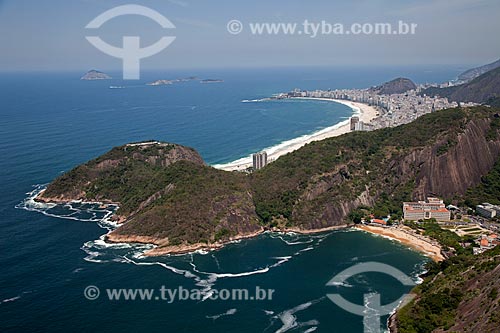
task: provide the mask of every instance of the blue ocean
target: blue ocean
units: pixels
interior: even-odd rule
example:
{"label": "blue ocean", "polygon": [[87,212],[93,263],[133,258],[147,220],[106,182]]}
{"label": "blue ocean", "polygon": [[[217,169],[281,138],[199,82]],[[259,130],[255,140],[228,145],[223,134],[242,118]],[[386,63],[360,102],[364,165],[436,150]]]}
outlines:
{"label": "blue ocean", "polygon": [[[267,147],[329,127],[350,117],[352,110],[341,104],[318,101],[280,101],[242,102],[246,100],[258,100],[296,88],[311,89],[366,88],[403,75],[419,83],[452,80],[463,68],[428,67],[411,68],[304,68],[161,71],[143,73],[141,81],[80,81],[81,73],[1,73],[0,82],[0,332],[65,332],[70,331],[129,332],[363,332],[363,317],[345,311],[329,300],[326,294],[337,293],[353,303],[362,305],[364,294],[380,292],[382,304],[391,303],[410,290],[392,277],[378,273],[361,273],[338,286],[325,286],[334,275],[358,263],[375,262],[389,264],[405,273],[417,283],[428,258],[398,243],[358,231],[343,230],[311,235],[269,233],[231,244],[218,251],[152,258],[140,257],[144,247],[132,245],[109,245],[100,240],[110,227],[100,220],[107,214],[94,207],[62,207],[60,213],[48,213],[43,209],[26,209],[29,196],[62,173],[117,146],[130,142],[154,139],[191,146],[199,151],[208,164],[231,162]],[[162,287],[196,289],[206,295],[215,289],[254,288],[274,289],[272,300],[179,300],[170,303],[160,299],[142,300],[108,300],[105,289],[136,288],[157,290]],[[176,79],[190,76],[225,80],[220,83],[200,84],[197,80],[162,86],[148,86],[144,84],[159,79]],[[88,300],[84,293],[89,285],[100,289],[100,298]],[[121,73],[108,73],[119,79]],[[385,326],[386,315],[381,322]]]}

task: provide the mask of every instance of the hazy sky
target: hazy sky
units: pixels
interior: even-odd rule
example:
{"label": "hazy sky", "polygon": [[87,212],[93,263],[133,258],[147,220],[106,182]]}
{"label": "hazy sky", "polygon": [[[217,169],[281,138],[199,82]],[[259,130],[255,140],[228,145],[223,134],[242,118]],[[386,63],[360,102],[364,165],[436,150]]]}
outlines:
{"label": "hazy sky", "polygon": [[[141,62],[144,69],[168,68],[248,67],[320,65],[374,65],[437,64],[482,64],[500,58],[500,44],[497,37],[500,31],[500,1],[496,0],[259,0],[246,1],[226,0],[153,0],[145,1],[93,0],[0,0],[0,70],[83,70],[94,68],[106,70],[121,68],[121,60],[105,55],[85,40],[85,35],[97,35],[110,44],[121,46],[122,36],[127,35],[141,36],[142,46],[150,45],[166,34],[178,37],[173,44],[162,52]],[[300,24],[306,19],[312,22],[342,23],[347,26],[353,23],[396,23],[400,20],[418,24],[416,34],[411,36],[367,36],[361,35],[312,37],[304,35],[255,36],[250,33],[247,24],[253,22],[296,22]],[[156,10],[173,22],[177,29],[163,29],[156,23],[146,18],[134,15],[123,16],[109,21],[96,31],[90,31],[84,28],[95,16],[113,7],[130,3],[140,4]],[[243,23],[244,31],[238,35],[228,34],[226,26],[231,19],[238,19]]]}

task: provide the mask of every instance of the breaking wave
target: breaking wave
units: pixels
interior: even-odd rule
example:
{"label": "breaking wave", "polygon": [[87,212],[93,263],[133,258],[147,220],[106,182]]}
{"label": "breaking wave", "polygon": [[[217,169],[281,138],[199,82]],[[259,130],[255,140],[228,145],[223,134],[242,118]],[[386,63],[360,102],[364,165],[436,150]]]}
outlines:
{"label": "breaking wave", "polygon": [[[284,249],[287,253],[262,259],[261,265],[251,269],[238,272],[223,271],[217,251],[209,251],[199,250],[192,253],[180,255],[169,255],[153,258],[144,257],[145,252],[157,246],[150,244],[113,243],[106,242],[106,233],[95,240],[86,242],[80,247],[86,254],[84,261],[95,263],[117,262],[142,266],[159,266],[174,274],[184,277],[193,281],[194,285],[200,288],[204,301],[212,295],[214,286],[219,279],[227,279],[242,278],[259,274],[265,274],[297,257],[306,252],[313,250],[331,233],[311,235],[305,235],[294,233],[281,233],[267,232],[261,236],[282,242],[288,249]],[[85,222],[93,222],[109,232],[115,230],[119,225],[110,219],[119,206],[97,202],[90,202],[74,201],[64,204],[42,203],[35,200],[38,195],[45,190],[46,185],[35,185],[33,190],[27,193],[27,197],[15,207],[17,208],[37,212],[52,217]],[[206,259],[211,259],[211,266],[214,271],[200,268],[198,260],[206,263]],[[239,240],[230,243],[245,247],[246,240]]]}

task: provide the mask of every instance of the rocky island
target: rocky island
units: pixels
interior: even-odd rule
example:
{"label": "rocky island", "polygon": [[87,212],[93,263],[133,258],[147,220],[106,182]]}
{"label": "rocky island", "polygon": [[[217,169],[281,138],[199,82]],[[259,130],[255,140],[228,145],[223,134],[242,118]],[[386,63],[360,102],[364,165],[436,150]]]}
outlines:
{"label": "rocky island", "polygon": [[487,107],[474,107],[443,110],[421,117],[411,124],[369,132],[353,132],[337,137],[311,143],[296,151],[283,156],[264,168],[251,174],[222,171],[206,165],[196,150],[175,144],[154,141],[129,144],[114,148],[107,153],[64,174],[51,183],[37,199],[50,202],[64,202],[75,200],[117,203],[120,207],[113,218],[123,224],[108,235],[108,241],[152,243],[158,246],[151,254],[182,252],[200,248],[218,247],[229,240],[256,235],[266,229],[304,231],[322,230],[346,224],[352,211],[361,206],[382,207],[392,213],[399,212],[401,202],[425,197],[429,192],[447,199],[462,196],[467,189],[480,183],[483,176],[492,170],[500,154],[500,139],[498,133],[498,110]]}
{"label": "rocky island", "polygon": [[102,72],[95,70],[89,70],[85,75],[81,77],[81,80],[105,80],[112,79],[112,77]]}
{"label": "rocky island", "polygon": [[198,81],[203,84],[210,83],[219,83],[224,82],[223,80],[219,79],[199,79],[199,78],[195,76],[191,76],[191,77],[182,78],[178,79],[161,79],[146,83],[146,85],[151,86],[155,86],[170,85],[178,83],[183,83],[191,81]]}
{"label": "rocky island", "polygon": [[204,80],[200,80],[200,83],[204,84],[215,83],[222,83],[225,81],[221,79],[202,79]]}
{"label": "rocky island", "polygon": [[171,80],[167,80],[163,79],[161,80],[157,80],[146,84],[146,85],[153,86],[170,85],[174,83],[175,82]]}

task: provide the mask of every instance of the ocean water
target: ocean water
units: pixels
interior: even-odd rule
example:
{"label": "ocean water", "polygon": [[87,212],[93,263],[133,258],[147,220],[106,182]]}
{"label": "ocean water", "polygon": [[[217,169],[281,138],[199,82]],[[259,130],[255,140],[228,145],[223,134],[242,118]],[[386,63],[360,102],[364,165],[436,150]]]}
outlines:
{"label": "ocean water", "polygon": [[[143,259],[140,254],[146,247],[125,245],[108,246],[99,239],[112,227],[101,221],[107,213],[90,206],[44,208],[37,211],[26,209],[26,198],[62,172],[127,142],[154,139],[179,143],[196,148],[209,164],[226,163],[287,140],[328,127],[349,117],[352,111],[343,105],[327,102],[304,101],[242,102],[261,99],[276,93],[298,88],[312,89],[359,88],[371,86],[398,76],[408,76],[418,82],[451,80],[462,68],[422,68],[362,69],[284,69],[188,71],[146,73],[140,82],[105,81],[85,82],[78,80],[82,73],[3,73],[0,77],[0,332],[76,331],[235,332],[363,332],[362,317],[344,311],[330,301],[325,294],[338,292],[353,303],[362,304],[365,293],[380,292],[383,304],[390,303],[410,289],[390,277],[376,273],[359,274],[343,286],[329,287],[324,285],[337,273],[357,263],[375,261],[392,265],[416,280],[427,258],[387,239],[353,231],[340,231],[308,236],[274,234],[270,233],[229,245],[217,252]],[[229,288],[274,289],[273,299],[264,301],[177,301],[171,304],[164,301],[108,301],[105,295],[106,288],[134,288],[157,289],[161,287],[199,289],[206,296],[212,291]],[[191,76],[224,79],[224,83],[204,84],[189,82],[168,86],[148,87],[144,83],[158,79],[173,79]],[[101,288],[101,297],[93,302],[84,298],[84,290],[89,284]],[[108,89],[111,84],[124,89]]]}

